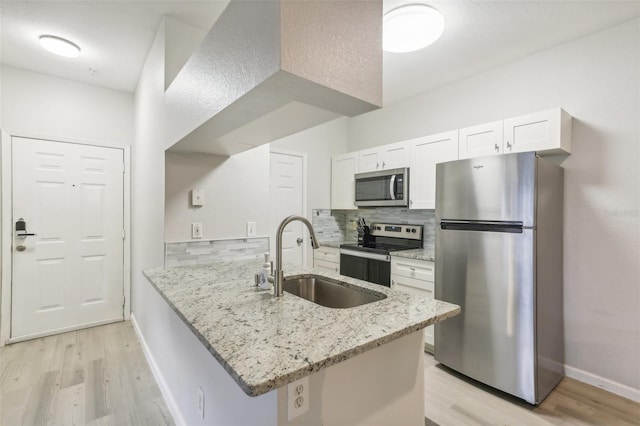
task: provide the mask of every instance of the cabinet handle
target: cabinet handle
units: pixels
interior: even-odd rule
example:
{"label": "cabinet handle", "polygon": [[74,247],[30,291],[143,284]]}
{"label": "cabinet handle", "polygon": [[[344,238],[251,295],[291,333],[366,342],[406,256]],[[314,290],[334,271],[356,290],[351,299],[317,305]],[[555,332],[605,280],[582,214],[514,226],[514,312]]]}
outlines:
{"label": "cabinet handle", "polygon": [[409,270],[413,272],[415,271],[415,268],[414,267],[410,267]]}
{"label": "cabinet handle", "polygon": [[512,150],[512,146],[510,142],[508,140],[506,143],[507,147],[510,151]]}
{"label": "cabinet handle", "polygon": [[382,165],[383,169],[384,168],[386,164],[383,160]]}
{"label": "cabinet handle", "polygon": [[497,143],[495,144],[494,145],[496,152],[499,152],[499,147]]}
{"label": "cabinet handle", "polygon": [[379,167],[379,163],[377,161],[376,165],[376,169],[380,168]]}

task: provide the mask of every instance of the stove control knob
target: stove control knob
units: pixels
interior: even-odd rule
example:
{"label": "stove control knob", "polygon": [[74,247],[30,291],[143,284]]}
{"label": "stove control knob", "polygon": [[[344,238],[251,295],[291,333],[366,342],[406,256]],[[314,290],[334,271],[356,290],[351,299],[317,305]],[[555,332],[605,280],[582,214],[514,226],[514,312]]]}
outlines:
{"label": "stove control knob", "polygon": [[406,228],[405,230],[406,232],[410,232],[410,228]]}
{"label": "stove control knob", "polygon": [[416,233],[416,229],[412,229],[411,231],[412,233]]}

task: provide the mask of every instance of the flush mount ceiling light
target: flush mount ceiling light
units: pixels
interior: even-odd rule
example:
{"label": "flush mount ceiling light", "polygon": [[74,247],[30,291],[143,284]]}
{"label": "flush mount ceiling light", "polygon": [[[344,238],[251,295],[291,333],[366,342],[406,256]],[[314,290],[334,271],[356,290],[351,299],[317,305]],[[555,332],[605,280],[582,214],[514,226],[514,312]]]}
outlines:
{"label": "flush mount ceiling light", "polygon": [[429,6],[422,4],[410,4],[395,8],[386,13],[383,18],[383,49],[386,51],[400,53],[416,51],[425,47],[431,44],[440,38],[444,30],[444,19],[440,12]]}
{"label": "flush mount ceiling light", "polygon": [[43,48],[57,55],[69,58],[74,58],[79,56],[81,50],[79,46],[74,43],[70,41],[56,36],[50,35],[41,35],[39,38],[40,44]]}

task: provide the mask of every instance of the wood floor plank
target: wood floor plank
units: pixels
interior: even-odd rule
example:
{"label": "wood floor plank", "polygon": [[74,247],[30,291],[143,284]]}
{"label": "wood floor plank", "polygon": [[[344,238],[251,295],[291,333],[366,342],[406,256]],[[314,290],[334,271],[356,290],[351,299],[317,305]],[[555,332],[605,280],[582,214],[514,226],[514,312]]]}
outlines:
{"label": "wood floor plank", "polygon": [[24,425],[47,425],[50,421],[50,413],[52,413],[52,404],[56,391],[56,383],[60,374],[60,370],[44,372],[34,387],[33,387],[29,396],[23,421]]}
{"label": "wood floor plank", "polygon": [[66,387],[60,389],[56,396],[52,420],[50,424],[55,425],[76,426],[83,425],[86,423],[84,398],[85,400],[85,386],[83,382],[75,385]]}
{"label": "wood floor plank", "polygon": [[441,425],[487,425],[550,426],[640,426],[640,404],[572,379],[565,378],[539,407],[535,407],[525,402],[467,378],[438,364],[431,355],[425,355],[425,414],[432,420]]}
{"label": "wood floor plank", "polygon": [[123,322],[12,344],[0,349],[0,426],[49,424],[54,425],[174,425],[173,420],[146,361],[140,344],[130,322]]}

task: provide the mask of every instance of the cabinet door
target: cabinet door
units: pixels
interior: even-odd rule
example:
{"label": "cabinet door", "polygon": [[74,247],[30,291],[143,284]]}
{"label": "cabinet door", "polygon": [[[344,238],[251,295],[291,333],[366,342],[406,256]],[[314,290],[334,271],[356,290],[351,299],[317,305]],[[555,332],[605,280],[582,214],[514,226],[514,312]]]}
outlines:
{"label": "cabinet door", "polygon": [[343,154],[345,155],[333,156],[332,161],[331,202],[332,209],[355,209],[355,181],[354,176],[357,170],[357,166],[358,162],[357,153]]}
{"label": "cabinet door", "polygon": [[549,110],[512,118],[504,120],[504,152],[507,153],[513,152],[542,151],[553,153],[570,153],[571,133],[571,117],[560,108],[557,108]]}
{"label": "cabinet door", "polygon": [[493,122],[465,128],[459,130],[459,158],[462,159],[488,155],[503,153],[503,120]]}
{"label": "cabinet door", "polygon": [[[392,288],[411,294],[429,298],[434,298],[434,290],[432,282],[427,282],[395,275],[391,275],[391,280]],[[433,348],[434,342],[434,326],[429,326],[425,328],[425,343]]]}
{"label": "cabinet door", "polygon": [[436,168],[436,164],[458,159],[458,130],[438,134],[415,139],[410,142],[410,209],[435,209]]}
{"label": "cabinet door", "polygon": [[409,146],[407,141],[400,142],[386,145],[380,147],[382,150],[382,169],[392,169],[408,167],[410,166]]}
{"label": "cabinet door", "polygon": [[314,267],[320,269],[333,272],[339,273],[339,263],[330,262],[316,258],[314,258]]}
{"label": "cabinet door", "polygon": [[331,247],[326,247],[322,246],[314,251],[314,259],[321,260],[329,262],[338,263],[340,262],[340,256],[339,249]]}
{"label": "cabinet door", "polygon": [[377,148],[373,148],[371,149],[362,150],[358,152],[358,171],[359,173],[375,171],[382,169],[382,152]]}

